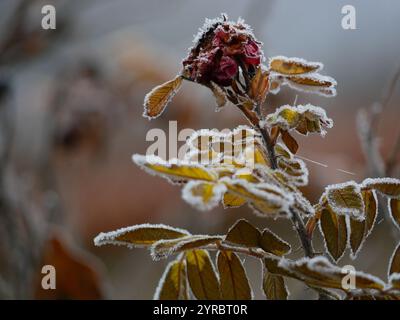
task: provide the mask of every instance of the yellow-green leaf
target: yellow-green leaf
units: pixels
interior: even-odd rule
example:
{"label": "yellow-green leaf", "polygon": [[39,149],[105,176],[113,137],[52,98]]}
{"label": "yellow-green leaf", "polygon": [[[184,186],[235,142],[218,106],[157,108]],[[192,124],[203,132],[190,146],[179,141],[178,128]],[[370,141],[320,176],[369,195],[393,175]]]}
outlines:
{"label": "yellow-green leaf", "polygon": [[259,247],[260,231],[246,220],[245,219],[241,219],[234,224],[229,230],[226,236],[225,240],[232,243],[249,247]]}
{"label": "yellow-green leaf", "polygon": [[201,180],[206,181],[215,181],[218,177],[216,173],[196,163],[192,163],[184,161],[180,161],[176,159],[169,161],[165,161],[159,157],[153,156],[149,157],[142,155],[135,154],[133,157],[133,161],[139,166],[144,169],[154,174],[158,174],[173,181]]}
{"label": "yellow-green leaf", "polygon": [[164,110],[168,103],[176,93],[179,89],[182,83],[182,76],[178,76],[171,80],[166,82],[156,87],[152,90],[145,96],[144,107],[145,107],[143,115],[148,118],[151,119],[158,117]]}
{"label": "yellow-green leaf", "polygon": [[316,72],[322,69],[322,64],[317,62],[309,62],[303,59],[297,58],[290,58],[283,56],[278,56],[270,59],[269,66],[270,70],[284,75],[296,75],[313,72]]}
{"label": "yellow-green leaf", "polygon": [[167,267],[160,281],[155,294],[154,299],[157,300],[188,300],[188,289],[186,275],[186,267],[185,260],[181,259],[179,256],[178,259],[170,263]]}
{"label": "yellow-green leaf", "polygon": [[289,244],[285,241],[280,238],[268,229],[264,229],[260,238],[259,242],[260,247],[265,251],[271,253],[275,255],[281,256],[286,254],[290,252],[291,248]]}
{"label": "yellow-green leaf", "polygon": [[217,206],[220,202],[226,190],[226,186],[224,184],[220,184],[201,181],[190,181],[182,188],[182,198],[190,204],[196,208],[202,210],[209,210]]}
{"label": "yellow-green leaf", "polygon": [[347,242],[347,232],[345,216],[338,215],[333,211],[329,205],[328,205],[322,209],[320,223],[322,233],[325,240],[326,249],[332,257],[336,262],[342,256],[346,248]]}
{"label": "yellow-green leaf", "polygon": [[174,254],[188,250],[203,247],[212,244],[216,243],[223,240],[222,236],[195,235],[194,235],[184,237],[180,238],[171,240],[162,240],[158,241],[152,245],[151,250],[151,254],[153,259],[157,260],[168,257],[170,255]]}
{"label": "yellow-green leaf", "polygon": [[398,228],[400,228],[400,200],[398,199],[390,199],[389,207],[391,215],[391,217],[393,221]]}
{"label": "yellow-green leaf", "polygon": [[288,291],[283,277],[282,276],[273,274],[266,271],[264,272],[263,281],[263,290],[265,295],[268,300],[287,300],[288,296]]}
{"label": "yellow-green leaf", "polygon": [[192,291],[195,297],[200,300],[215,300],[220,299],[220,292],[219,283],[213,266],[208,252],[204,250],[199,249],[195,250],[191,250],[186,253],[186,257],[187,271],[189,283]]}
{"label": "yellow-green leaf", "polygon": [[160,224],[143,224],[119,229],[118,230],[105,233],[100,233],[94,240],[95,245],[99,246],[107,244],[111,244],[133,246],[149,246],[160,240],[166,240],[180,238],[190,235],[186,230],[184,230]]}
{"label": "yellow-green leaf", "polygon": [[229,192],[226,192],[223,197],[223,206],[226,208],[234,208],[239,207],[245,204],[246,203],[246,199],[236,195]]}
{"label": "yellow-green leaf", "polygon": [[218,269],[220,277],[220,286],[222,299],[227,300],[249,300],[252,298],[252,294],[248,279],[244,268],[238,256],[234,252],[226,251],[219,251],[217,257],[217,261]]}

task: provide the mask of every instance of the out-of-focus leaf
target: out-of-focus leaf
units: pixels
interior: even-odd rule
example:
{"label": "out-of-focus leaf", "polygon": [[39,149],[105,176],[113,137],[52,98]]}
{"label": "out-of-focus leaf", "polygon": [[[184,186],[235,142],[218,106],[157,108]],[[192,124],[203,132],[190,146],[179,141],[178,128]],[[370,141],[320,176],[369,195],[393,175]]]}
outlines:
{"label": "out-of-focus leaf", "polygon": [[52,290],[46,290],[42,287],[41,283],[43,275],[39,271],[40,278],[36,288],[35,299],[72,299],[81,300],[104,299],[105,295],[100,272],[100,267],[98,262],[93,256],[79,250],[71,248],[61,236],[53,235],[45,246],[42,262],[40,266],[49,265],[54,266],[56,273],[56,287]]}
{"label": "out-of-focus leaf", "polygon": [[392,219],[395,224],[399,229],[400,227],[400,200],[398,199],[390,199],[389,206],[390,211]]}
{"label": "out-of-focus leaf", "polygon": [[263,290],[265,295],[268,300],[287,300],[289,294],[283,277],[278,275],[275,275],[265,271],[264,273],[263,280]]}
{"label": "out-of-focus leaf", "polygon": [[322,64],[317,62],[309,62],[303,59],[295,58],[290,58],[283,56],[278,56],[270,59],[269,66],[270,70],[284,75],[296,75],[313,72],[316,72],[322,69]]}
{"label": "out-of-focus leaf", "polygon": [[192,163],[175,159],[169,161],[165,161],[159,157],[153,156],[149,156],[135,154],[133,157],[133,161],[139,166],[150,173],[157,174],[170,180],[175,181],[199,180],[208,181],[214,181],[218,178],[217,174],[210,170],[196,163]]}
{"label": "out-of-focus leaf", "polygon": [[252,299],[252,294],[248,279],[244,268],[240,259],[234,252],[226,251],[219,251],[217,257],[217,263],[219,272],[221,295],[223,300],[248,300]]}
{"label": "out-of-focus leaf", "polygon": [[168,257],[170,255],[188,250],[193,249],[199,248],[207,245],[216,243],[224,239],[220,236],[196,235],[188,236],[171,240],[162,240],[158,241],[152,245],[151,250],[151,254],[154,259],[157,260]]}
{"label": "out-of-focus leaf", "polygon": [[282,140],[291,152],[294,154],[296,153],[299,147],[299,146],[296,140],[290,135],[288,131],[282,130],[281,131],[281,136]]}
{"label": "out-of-focus leaf", "polygon": [[280,238],[268,229],[264,229],[261,236],[259,241],[259,245],[264,251],[280,256],[284,255],[290,252],[291,248],[289,244],[285,241]]}
{"label": "out-of-focus leaf", "polygon": [[188,290],[186,274],[186,267],[185,260],[179,257],[170,263],[166,268],[163,275],[160,280],[154,298],[156,300],[188,300]]}
{"label": "out-of-focus leaf", "polygon": [[364,218],[364,204],[361,192],[359,185],[351,181],[346,183],[328,186],[324,195],[325,195],[328,203],[331,208],[336,214],[343,215],[348,215],[352,216],[356,219],[363,220]]}
{"label": "out-of-focus leaf", "polygon": [[259,240],[261,235],[259,230],[251,224],[245,219],[241,219],[236,222],[229,230],[226,236],[225,240],[232,243],[249,247],[259,247]]}
{"label": "out-of-focus leaf", "polygon": [[322,209],[320,223],[321,229],[325,242],[326,248],[329,253],[336,262],[343,254],[346,248],[347,242],[347,232],[345,216],[338,215],[332,210],[330,206],[327,206]]}
{"label": "out-of-focus leaf", "polygon": [[288,81],[293,83],[297,85],[309,86],[322,87],[327,88],[336,86],[336,81],[330,77],[326,76],[323,76],[319,74],[309,74],[311,75],[290,76],[286,78]]}
{"label": "out-of-focus leaf", "polygon": [[100,233],[94,240],[95,245],[99,246],[107,244],[111,244],[133,246],[149,246],[160,240],[166,240],[184,237],[190,235],[186,230],[175,228],[161,224],[143,224],[119,229],[118,230],[105,233]]}
{"label": "out-of-focus leaf", "polygon": [[399,179],[391,178],[369,178],[365,180],[364,180],[362,184],[363,189],[373,189],[390,198],[395,198],[399,199],[400,197],[400,181]]}
{"label": "out-of-focus leaf", "polygon": [[176,93],[179,89],[182,83],[182,76],[178,76],[172,80],[166,82],[156,87],[145,96],[144,105],[145,109],[143,115],[148,118],[151,119],[158,117],[164,110],[168,103]]}
{"label": "out-of-focus leaf", "polygon": [[204,250],[199,249],[197,250],[191,250],[186,253],[186,257],[187,271],[189,283],[192,291],[195,297],[200,300],[215,300],[220,299],[220,291],[218,279],[213,266],[208,252]]}
{"label": "out-of-focus leaf", "polygon": [[[281,259],[278,264],[279,267],[288,271],[290,277],[290,273],[294,274],[295,278],[300,277],[303,281],[312,286],[319,286],[327,288],[341,289],[346,291],[352,289],[345,289],[342,284],[343,278],[347,273],[343,273],[343,269],[330,263],[328,259],[322,256],[318,256],[313,258],[305,258],[295,261],[285,259]],[[355,290],[361,289],[364,290],[382,290],[385,286],[384,282],[374,276],[361,272],[355,271],[355,280],[356,286]]]}

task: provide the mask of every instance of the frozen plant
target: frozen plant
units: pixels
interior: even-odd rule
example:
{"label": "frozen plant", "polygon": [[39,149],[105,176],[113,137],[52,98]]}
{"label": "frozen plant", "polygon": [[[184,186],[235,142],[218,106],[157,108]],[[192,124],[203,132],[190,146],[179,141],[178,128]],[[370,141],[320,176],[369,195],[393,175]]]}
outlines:
{"label": "frozen plant", "polygon": [[[187,152],[183,158],[166,161],[154,156],[133,155],[133,161],[143,169],[182,186],[182,198],[198,209],[209,210],[221,203],[226,208],[240,207],[246,204],[261,217],[290,219],[302,245],[304,257],[298,261],[287,258],[293,246],[268,229],[260,230],[244,219],[239,220],[223,235],[199,235],[180,229],[158,224],[144,224],[100,234],[94,240],[96,245],[112,244],[150,248],[151,256],[156,260],[176,256],[167,266],[155,294],[155,299],[251,299],[253,295],[241,257],[247,255],[260,260],[263,266],[263,288],[267,299],[287,299],[289,294],[285,278],[294,278],[318,293],[320,299],[400,299],[400,244],[393,254],[388,266],[388,279],[384,281],[360,271],[354,272],[356,287],[342,285],[344,275],[338,261],[349,247],[353,259],[373,229],[377,214],[377,192],[386,197],[394,224],[400,227],[400,180],[392,178],[367,179],[360,183],[352,181],[326,187],[318,203],[312,205],[297,187],[308,185],[308,172],[305,163],[295,156],[299,146],[294,137],[294,133],[305,135],[316,133],[323,136],[334,124],[322,108],[310,105],[286,105],[265,116],[264,103],[268,94],[276,94],[284,84],[294,89],[330,96],[335,96],[335,80],[319,73],[324,66],[320,63],[281,56],[270,58],[266,66],[260,42],[254,36],[249,26],[242,21],[232,22],[223,15],[218,19],[208,20],[195,39],[193,46],[184,60],[182,71],[174,79],[154,88],[146,97],[144,116],[151,119],[159,116],[180,87],[183,80],[194,82],[209,88],[215,96],[218,109],[229,102],[239,109],[249,121],[249,126],[241,126],[223,134],[210,130],[199,130],[187,140]],[[315,253],[312,241],[317,225],[324,239],[326,253]],[[209,251],[217,251],[215,267]]]}

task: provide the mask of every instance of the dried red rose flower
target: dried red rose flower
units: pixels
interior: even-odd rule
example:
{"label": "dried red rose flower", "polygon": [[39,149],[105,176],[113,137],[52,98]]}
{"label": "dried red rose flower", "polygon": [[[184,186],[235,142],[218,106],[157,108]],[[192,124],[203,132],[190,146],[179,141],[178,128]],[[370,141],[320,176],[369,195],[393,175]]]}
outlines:
{"label": "dried red rose flower", "polygon": [[236,75],[238,71],[238,66],[235,60],[232,58],[228,56],[223,56],[220,61],[218,67],[213,74],[213,80],[214,82],[223,86],[227,86],[230,85],[232,80]]}
{"label": "dried red rose flower", "polygon": [[245,72],[252,70],[261,63],[262,57],[262,52],[259,44],[255,39],[250,30],[241,20],[236,23],[227,21],[225,16],[221,19],[207,22],[205,27],[202,28],[195,46],[191,50],[188,57],[183,61],[184,71],[184,75],[190,80],[207,85],[212,81],[221,86],[229,86],[234,78],[238,75],[239,67]]}

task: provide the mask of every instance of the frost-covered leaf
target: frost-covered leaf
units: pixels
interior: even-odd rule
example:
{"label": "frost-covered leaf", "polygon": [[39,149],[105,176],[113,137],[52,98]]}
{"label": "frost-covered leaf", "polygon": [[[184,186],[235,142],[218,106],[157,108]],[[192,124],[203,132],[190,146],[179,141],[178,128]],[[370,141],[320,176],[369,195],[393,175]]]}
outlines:
{"label": "frost-covered leaf", "polygon": [[246,199],[236,195],[229,192],[225,192],[222,201],[224,208],[234,208],[239,207],[243,205],[247,202]]}
{"label": "frost-covered leaf", "polygon": [[219,251],[217,255],[217,264],[219,273],[220,283],[220,287],[222,299],[227,300],[248,300],[252,299],[252,294],[249,282],[244,268],[240,259],[234,252],[226,251]]}
{"label": "frost-covered leaf", "polygon": [[227,102],[227,100],[225,92],[217,85],[213,82],[211,82],[211,86],[210,88],[213,93],[216,100],[216,102],[217,108],[221,108],[225,106]]}
{"label": "frost-covered leaf", "polygon": [[365,189],[373,189],[390,198],[394,198],[399,199],[400,197],[400,181],[399,179],[391,178],[369,178],[365,180],[364,180],[362,184],[362,188]]}
{"label": "frost-covered leaf", "polygon": [[200,300],[215,300],[220,299],[220,291],[218,279],[211,260],[208,252],[204,250],[199,249],[197,250],[191,250],[186,253],[186,257],[187,271],[190,287],[195,297]]}
{"label": "frost-covered leaf", "polygon": [[144,105],[145,109],[144,110],[144,116],[150,119],[156,118],[162,113],[169,102],[179,89],[182,83],[182,76],[178,76],[171,80],[166,82],[156,87],[145,96]]}
{"label": "frost-covered leaf", "polygon": [[270,126],[277,126],[283,130],[286,131],[294,129],[301,134],[306,135],[309,133],[320,133],[323,137],[326,133],[325,128],[330,128],[334,125],[332,119],[328,118],[324,109],[310,104],[305,105],[299,105],[295,106],[285,105],[280,107],[273,113],[267,116],[266,121]]}
{"label": "frost-covered leaf", "polygon": [[186,230],[175,228],[161,224],[143,224],[119,229],[118,230],[105,233],[100,233],[94,240],[95,246],[101,246],[106,244],[123,245],[130,247],[138,247],[149,246],[160,240],[165,240],[181,238],[190,235]]}
{"label": "frost-covered leaf", "polygon": [[375,223],[376,218],[377,214],[377,203],[374,191],[370,190],[366,190],[361,192],[363,198],[365,219],[360,221],[351,217],[349,217],[348,223],[350,227],[349,229],[350,233],[350,247],[352,252],[352,256],[354,259],[361,248],[363,243],[370,233]]}
{"label": "frost-covered leaf", "polygon": [[[389,276],[389,283],[391,287],[391,289],[393,289],[399,292],[400,292],[400,273],[394,273]],[[396,296],[397,300],[400,300],[400,296]]]}
{"label": "frost-covered leaf", "polygon": [[309,172],[305,164],[302,160],[295,158],[290,159],[279,158],[277,162],[279,168],[292,184],[296,186],[304,186],[308,184],[308,176]]}
{"label": "frost-covered leaf", "polygon": [[247,200],[260,216],[267,216],[288,215],[288,206],[293,202],[293,198],[282,189],[274,185],[267,183],[253,183],[240,179],[223,178],[219,181],[224,183],[227,187],[228,191],[241,197]]}
{"label": "frost-covered leaf", "polygon": [[393,221],[398,228],[400,228],[400,200],[398,199],[390,199],[389,202],[389,210]]}
{"label": "frost-covered leaf", "polygon": [[281,136],[282,140],[290,151],[294,154],[297,153],[299,146],[297,142],[294,138],[295,137],[291,136],[289,132],[285,130],[281,130]]}
{"label": "frost-covered leaf", "polygon": [[353,181],[350,181],[345,183],[327,186],[325,191],[324,196],[326,196],[327,201],[331,208],[336,214],[343,215],[350,215],[356,219],[363,220],[364,218],[364,204],[361,192],[360,186]]}
{"label": "frost-covered leaf", "polygon": [[223,237],[219,236],[197,235],[191,235],[185,237],[169,240],[161,240],[154,243],[151,247],[151,254],[154,260],[158,260],[169,256],[176,253],[181,252],[192,249],[200,248],[207,245],[216,243],[223,240]]}
{"label": "frost-covered leaf", "polygon": [[156,300],[188,300],[188,290],[186,274],[186,264],[184,259],[180,256],[175,260],[169,263],[164,272],[160,280],[155,293],[154,298]]}
{"label": "frost-covered leaf", "polygon": [[269,70],[285,75],[296,75],[320,71],[324,65],[318,62],[309,62],[303,59],[294,57],[289,58],[284,56],[278,56],[270,58],[269,63]]}
{"label": "frost-covered leaf", "polygon": [[332,97],[336,96],[336,87],[337,83],[333,78],[321,75],[317,73],[312,73],[307,75],[289,76],[283,77],[282,81],[281,79],[282,84],[287,85],[291,88],[302,92],[311,93],[321,95],[327,97]]}
{"label": "frost-covered leaf", "polygon": [[218,177],[216,173],[208,169],[201,165],[196,163],[173,159],[169,161],[166,161],[156,156],[147,156],[135,154],[132,159],[137,165],[150,173],[159,175],[169,180],[176,181],[196,180],[211,181],[215,181]]}
{"label": "frost-covered leaf", "polygon": [[226,236],[225,240],[232,243],[249,247],[259,247],[259,240],[261,235],[260,231],[246,220],[244,219],[240,219],[230,228]]}
{"label": "frost-covered leaf", "polygon": [[268,300],[287,300],[289,294],[283,277],[282,276],[273,274],[266,271],[264,271],[263,280],[263,290],[265,295]]}
{"label": "frost-covered leaf", "polygon": [[259,242],[259,246],[265,251],[275,255],[281,256],[289,253],[291,249],[290,245],[268,229],[264,229],[260,238]]}
{"label": "frost-covered leaf", "polygon": [[249,95],[256,103],[261,104],[264,102],[269,88],[269,84],[268,71],[264,71],[261,67],[259,67],[256,72],[250,83]]}
{"label": "frost-covered leaf", "polygon": [[339,260],[343,254],[346,248],[347,242],[347,232],[345,216],[337,215],[328,205],[322,209],[321,214],[320,222],[321,232],[324,238],[325,242],[326,249],[335,261]]}
{"label": "frost-covered leaf", "polygon": [[400,243],[399,243],[393,253],[390,260],[388,274],[389,276],[396,273],[400,274]]}
{"label": "frost-covered leaf", "polygon": [[223,195],[226,190],[226,186],[223,184],[217,184],[208,182],[198,181],[190,181],[182,188],[182,198],[194,207],[201,210],[209,210],[217,206],[221,200]]}
{"label": "frost-covered leaf", "polygon": [[[304,258],[294,261],[282,258],[278,264],[279,267],[286,270],[290,273],[294,274],[294,277],[299,277],[308,284],[312,286],[319,286],[327,288],[341,289],[345,290],[342,286],[343,277],[348,274],[342,272],[342,268],[331,264],[328,259],[322,256],[318,256],[313,258]],[[358,271],[354,273],[355,279],[356,289],[367,290],[382,290],[385,286],[384,282],[374,276]]]}

